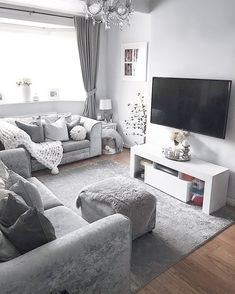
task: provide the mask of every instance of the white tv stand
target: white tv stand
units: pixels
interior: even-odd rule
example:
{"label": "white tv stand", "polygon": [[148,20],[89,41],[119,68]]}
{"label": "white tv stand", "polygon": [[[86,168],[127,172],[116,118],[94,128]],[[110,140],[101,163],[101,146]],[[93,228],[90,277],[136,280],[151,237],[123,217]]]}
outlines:
{"label": "white tv stand", "polygon": [[[145,144],[132,147],[131,150],[130,173],[131,177],[136,177],[137,174],[141,167],[139,162],[143,159],[147,159],[155,163],[160,164],[169,168],[199,179],[205,182],[203,204],[202,211],[207,214],[211,214],[226,205],[227,192],[229,177],[229,169],[204,161],[194,158],[187,162],[180,162],[167,159],[152,145]],[[182,195],[188,190],[188,182],[180,179],[177,177],[160,170],[156,169],[151,165],[145,169],[145,182],[158,189],[184,201],[184,199],[180,199],[180,195]]]}

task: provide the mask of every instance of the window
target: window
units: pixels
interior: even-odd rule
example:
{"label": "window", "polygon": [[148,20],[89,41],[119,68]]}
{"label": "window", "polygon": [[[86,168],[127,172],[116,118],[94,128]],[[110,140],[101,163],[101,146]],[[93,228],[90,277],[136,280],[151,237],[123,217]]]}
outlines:
{"label": "window", "polygon": [[49,100],[49,92],[58,91],[58,100],[71,100],[80,101],[85,100],[86,96],[83,83],[75,30],[73,27],[56,25],[43,25],[35,22],[22,22],[16,21],[12,24],[2,23],[0,19],[0,96],[1,94],[5,103],[15,103],[23,101],[21,93],[21,87],[17,86],[16,82],[21,78],[30,78],[32,81],[32,96],[37,95],[40,101],[44,101]]}

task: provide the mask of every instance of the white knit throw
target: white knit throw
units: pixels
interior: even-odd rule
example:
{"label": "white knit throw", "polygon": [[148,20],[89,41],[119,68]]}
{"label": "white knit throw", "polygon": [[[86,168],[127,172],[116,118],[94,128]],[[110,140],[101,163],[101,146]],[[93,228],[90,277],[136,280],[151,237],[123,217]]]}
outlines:
{"label": "white knit throw", "polygon": [[61,161],[63,154],[63,150],[62,145],[60,141],[53,142],[35,143],[32,141],[30,137],[26,132],[11,124],[3,121],[0,121],[0,140],[3,144],[6,149],[13,149],[18,147],[22,145],[26,148],[31,155],[33,157],[40,163],[46,167],[52,170],[54,174],[58,173],[58,169],[57,167]]}

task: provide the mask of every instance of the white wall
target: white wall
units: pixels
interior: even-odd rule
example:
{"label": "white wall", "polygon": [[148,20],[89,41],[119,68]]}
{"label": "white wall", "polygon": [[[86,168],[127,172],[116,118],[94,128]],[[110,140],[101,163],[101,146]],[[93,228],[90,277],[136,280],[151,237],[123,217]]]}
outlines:
{"label": "white wall", "polygon": [[[127,104],[134,101],[136,98],[139,91],[146,96],[148,93],[148,86],[147,82],[121,81],[121,43],[149,42],[150,38],[150,15],[142,13],[135,13],[131,21],[131,27],[124,27],[123,31],[121,31],[117,28],[112,28],[108,33],[108,43],[107,47],[108,53],[107,86],[107,97],[113,100],[114,121],[117,121],[119,124],[119,129],[122,133],[125,128],[124,120],[128,118],[128,108]],[[134,141],[139,140],[139,138],[133,138],[129,136],[125,136],[125,142],[127,146],[132,145]]]}
{"label": "white wall", "polygon": [[84,102],[80,101],[77,102],[73,101],[69,102],[69,101],[49,101],[45,102],[36,102],[28,103],[6,104],[0,104],[0,118],[2,117],[15,116],[21,116],[29,114],[35,114],[51,112],[56,112],[65,113],[70,112],[73,114],[82,114],[84,106]]}
{"label": "white wall", "polygon": [[[151,38],[150,42],[151,46],[150,57],[150,76],[164,76],[232,79],[235,83],[235,20],[234,16],[235,6],[234,0],[168,0],[163,1],[152,10],[151,17]],[[198,157],[226,167],[230,168],[231,172],[228,195],[235,200],[235,99],[234,82],[230,105],[226,140],[222,140],[196,134],[192,134],[190,138],[193,154]],[[154,144],[159,147],[168,146],[170,142],[169,139],[170,128],[149,124],[148,129],[147,141]]]}

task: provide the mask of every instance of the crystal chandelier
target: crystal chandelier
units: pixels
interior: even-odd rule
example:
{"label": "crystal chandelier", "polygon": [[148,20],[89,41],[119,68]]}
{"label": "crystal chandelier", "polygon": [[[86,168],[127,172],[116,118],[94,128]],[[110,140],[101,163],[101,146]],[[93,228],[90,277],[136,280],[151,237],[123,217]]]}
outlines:
{"label": "crystal chandelier", "polygon": [[123,26],[126,22],[129,26],[130,24],[130,18],[134,11],[132,5],[132,0],[86,0],[85,8],[85,12],[86,18],[87,18],[91,17],[93,21],[93,24],[100,23],[104,23],[105,27],[105,29],[110,29],[111,25],[111,24],[116,25],[118,25],[121,30]]}

